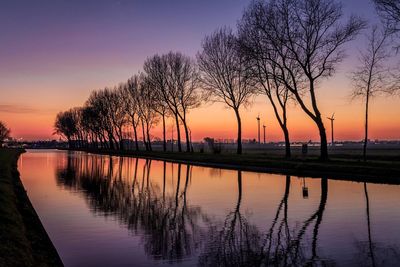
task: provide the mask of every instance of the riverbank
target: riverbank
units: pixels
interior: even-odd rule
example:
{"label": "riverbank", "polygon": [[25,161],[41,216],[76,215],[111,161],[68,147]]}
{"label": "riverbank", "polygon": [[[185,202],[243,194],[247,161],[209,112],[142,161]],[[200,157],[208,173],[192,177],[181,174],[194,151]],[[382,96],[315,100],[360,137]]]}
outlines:
{"label": "riverbank", "polygon": [[16,149],[8,149],[0,148],[0,247],[0,266],[63,266],[62,262],[56,251],[30,201],[19,177],[19,173],[17,169],[17,161],[19,157],[24,151]]}
{"label": "riverbank", "polygon": [[332,158],[326,162],[321,162],[316,158],[310,157],[304,158],[298,157],[291,159],[286,159],[279,157],[269,156],[265,154],[244,154],[240,155],[232,154],[187,153],[180,153],[153,151],[155,152],[137,151],[125,151],[85,149],[81,151],[97,154],[137,157],[181,163],[186,163],[194,165],[219,168],[282,174],[298,176],[335,178],[339,179],[355,181],[400,184],[400,161],[395,158],[386,157],[383,161],[382,159],[365,162],[355,159],[344,157]]}

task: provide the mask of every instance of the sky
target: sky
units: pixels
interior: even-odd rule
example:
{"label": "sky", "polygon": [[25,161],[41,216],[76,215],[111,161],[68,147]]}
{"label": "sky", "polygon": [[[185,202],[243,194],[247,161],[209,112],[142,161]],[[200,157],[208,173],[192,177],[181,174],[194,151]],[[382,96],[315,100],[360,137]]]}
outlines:
{"label": "sky", "polygon": [[[0,119],[11,128],[13,137],[28,140],[55,139],[53,127],[55,117],[58,112],[76,106],[82,106],[92,90],[116,85],[141,70],[144,59],[156,53],[165,53],[171,51],[180,51],[192,57],[199,51],[204,36],[225,25],[234,27],[250,0],[130,0],[36,0],[0,0]],[[361,101],[351,101],[349,97],[352,86],[349,75],[356,65],[359,51],[365,44],[365,37],[361,36],[346,47],[347,58],[339,65],[335,76],[321,83],[317,92],[320,108],[324,118],[335,112],[335,140],[361,140],[363,136],[363,106]],[[236,124],[234,112],[215,102],[189,112],[189,123],[194,140],[201,140],[207,136],[218,138],[235,138]],[[378,97],[373,100],[371,108],[370,139],[400,139],[400,97]],[[249,108],[242,110],[243,138],[255,138],[257,134],[256,116],[260,115],[262,123],[266,125],[267,141],[284,140],[266,96],[258,96]],[[288,113],[292,141],[318,140],[318,131],[313,123],[295,103],[291,103]],[[353,13],[371,21],[377,21],[374,7],[370,0],[342,1],[345,15]],[[160,125],[153,130],[154,135],[161,136]],[[329,121],[325,119],[326,129],[330,133]]]}

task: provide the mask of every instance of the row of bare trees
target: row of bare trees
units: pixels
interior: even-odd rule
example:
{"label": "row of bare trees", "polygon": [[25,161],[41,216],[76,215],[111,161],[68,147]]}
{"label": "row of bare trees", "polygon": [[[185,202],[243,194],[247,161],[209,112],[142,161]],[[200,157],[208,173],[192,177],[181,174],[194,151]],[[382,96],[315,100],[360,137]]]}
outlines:
{"label": "row of bare trees", "polygon": [[74,108],[64,112],[60,112],[57,116],[55,125],[56,133],[64,136],[69,141],[70,146],[89,147],[113,149],[124,149],[124,140],[131,139],[130,131],[135,144],[135,149],[139,151],[139,135],[142,134],[142,141],[146,150],[152,151],[152,138],[151,131],[158,122],[162,120],[163,134],[163,151],[167,150],[166,131],[166,117],[174,118],[177,137],[178,150],[182,152],[181,135],[181,126],[183,128],[186,139],[186,151],[191,151],[190,129],[188,123],[188,112],[202,103],[203,95],[199,88],[199,73],[196,65],[192,59],[180,53],[171,52],[164,55],[155,55],[147,59],[144,65],[144,71],[133,76],[126,82],[121,84],[114,88],[107,88],[93,92],[88,99],[83,107]]}
{"label": "row of bare trees", "polygon": [[[315,124],[319,134],[321,147],[320,156],[322,160],[328,160],[328,147],[326,131],[317,96],[319,84],[323,80],[333,76],[338,65],[343,60],[345,45],[354,39],[366,26],[366,22],[357,16],[351,16],[345,21],[341,4],[335,1],[321,0],[279,0],[269,1],[260,0],[252,2],[244,12],[238,23],[237,31],[224,27],[205,37],[202,43],[202,48],[196,56],[197,62],[178,52],[152,56],[145,61],[142,72],[115,88],[93,92],[83,108],[77,108],[58,114],[56,122],[56,132],[63,135],[69,140],[80,140],[80,144],[122,149],[128,126],[132,129],[136,149],[139,149],[138,136],[140,128],[146,150],[152,150],[152,142],[151,129],[161,121],[163,130],[163,149],[166,150],[166,117],[174,119],[177,136],[178,151],[182,151],[181,128],[183,128],[186,144],[186,151],[191,151],[191,135],[188,120],[189,111],[200,106],[204,101],[216,101],[221,102],[234,111],[237,121],[237,153],[242,154],[242,123],[240,114],[243,107],[251,104],[255,95],[264,94],[271,106],[285,139],[287,159],[291,156],[287,109],[289,101],[296,103]],[[358,89],[354,95],[364,94],[375,84],[372,64],[379,65],[387,58],[386,53],[375,50],[385,47],[386,37],[395,33],[392,17],[391,30],[385,30],[384,36],[371,40],[373,55],[366,54],[364,58],[365,64],[353,75]],[[376,0],[380,14],[384,14],[385,10]],[[383,80],[378,71],[376,80]],[[367,110],[369,97],[366,96]]]}

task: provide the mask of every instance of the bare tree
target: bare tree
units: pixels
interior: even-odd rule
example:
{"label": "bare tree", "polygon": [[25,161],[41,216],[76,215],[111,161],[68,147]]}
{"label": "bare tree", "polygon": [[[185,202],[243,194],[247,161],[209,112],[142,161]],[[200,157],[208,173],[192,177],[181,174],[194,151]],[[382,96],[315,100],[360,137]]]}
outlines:
{"label": "bare tree", "polygon": [[[150,131],[153,126],[158,123],[158,115],[155,111],[154,107],[156,96],[156,92],[151,86],[145,74],[141,73],[138,77],[138,92],[136,96],[136,102],[138,106],[139,113],[139,117],[142,123],[143,141],[145,144],[147,150],[151,151],[152,149],[151,142],[151,138]],[[147,135],[147,141],[145,140]]]}
{"label": "bare tree", "polygon": [[355,38],[364,27],[364,21],[354,16],[350,17],[346,23],[342,23],[342,6],[335,1],[323,0],[278,0],[267,3],[263,1],[253,2],[248,9],[255,17],[256,28],[268,37],[263,41],[268,41],[271,46],[278,56],[278,60],[274,63],[281,69],[282,81],[287,87],[303,110],[315,123],[319,131],[321,148],[320,160],[328,160],[327,136],[318,103],[316,93],[318,84],[322,79],[330,77],[334,74],[336,67],[342,60],[344,56],[343,46]]}
{"label": "bare tree", "polygon": [[354,84],[354,88],[352,94],[352,98],[363,98],[365,105],[365,124],[364,133],[363,156],[365,162],[367,158],[368,128],[369,111],[370,103],[370,99],[378,94],[386,90],[389,85],[389,73],[385,64],[390,55],[388,51],[388,30],[381,30],[376,26],[374,26],[371,31],[368,37],[368,42],[366,50],[360,53],[360,59],[359,57],[360,64],[351,76]]}
{"label": "bare tree", "polygon": [[10,129],[8,128],[7,127],[5,123],[1,121],[0,122],[0,146],[1,148],[3,144],[5,139],[9,138],[10,136]]}
{"label": "bare tree", "polygon": [[115,130],[112,117],[114,116],[113,111],[109,104],[111,92],[111,89],[105,88],[105,89],[92,92],[87,101],[86,105],[94,108],[97,112],[99,114],[100,124],[105,136],[108,143],[108,148],[113,149],[118,144],[117,140],[115,136]]}
{"label": "bare tree", "polygon": [[169,53],[161,56],[157,55],[147,59],[144,65],[144,69],[154,89],[156,89],[159,93],[158,95],[164,104],[166,104],[169,110],[173,114],[176,123],[178,144],[178,150],[182,152],[180,130],[180,122],[182,122],[185,131],[187,152],[191,150],[189,130],[187,119],[187,115],[190,110],[200,106],[202,99],[197,85],[198,83],[198,72],[194,63],[190,58],[178,52],[169,52]]}
{"label": "bare tree", "polygon": [[384,21],[385,23],[391,31],[398,32],[400,31],[399,25],[400,21],[400,1],[396,0],[373,0],[377,9],[378,13]]}
{"label": "bare tree", "polygon": [[169,87],[167,83],[168,76],[171,74],[168,67],[166,55],[154,55],[146,60],[143,67],[146,74],[154,90],[157,90],[157,94],[160,101],[162,101],[166,105],[173,116],[175,120],[177,131],[178,152],[182,151],[180,130],[179,115],[179,106],[177,101],[175,97],[176,94],[174,88]]}
{"label": "bare tree", "polygon": [[256,87],[251,84],[251,77],[243,55],[239,52],[237,38],[229,28],[221,28],[205,38],[202,43],[202,51],[197,54],[197,59],[200,70],[202,73],[201,79],[203,87],[208,94],[216,101],[222,102],[234,110],[236,116],[238,128],[237,133],[237,153],[242,154],[242,126],[240,114],[240,107],[250,104],[251,97],[256,94]]}
{"label": "bare tree", "polygon": [[127,114],[129,118],[129,122],[131,123],[133,131],[136,151],[140,150],[139,149],[138,138],[138,134],[137,132],[140,121],[139,114],[139,106],[136,100],[137,100],[138,88],[138,75],[134,75],[134,76],[130,78],[127,82],[125,86],[124,101],[123,101],[125,108]]}
{"label": "bare tree", "polygon": [[123,83],[113,89],[108,96],[108,102],[110,110],[111,118],[112,123],[114,128],[115,134],[118,138],[119,144],[119,149],[124,150],[123,143],[123,129],[127,122],[127,113],[123,103],[125,96],[124,92]]}
{"label": "bare tree", "polygon": [[155,99],[154,108],[156,112],[160,114],[162,118],[163,136],[163,151],[166,151],[166,118],[168,113],[172,113],[175,117],[176,121],[178,121],[178,115],[176,114],[169,108],[168,101],[166,101],[166,97],[167,86],[166,81],[167,77],[167,71],[165,62],[157,54],[152,57],[147,59],[144,64],[144,69],[146,73],[148,81],[150,85],[155,92]]}
{"label": "bare tree", "polygon": [[64,111],[66,112],[60,112],[57,114],[54,126],[55,131],[54,133],[62,136],[66,138],[68,142],[69,147],[72,148],[72,138],[76,131],[75,124],[74,119],[73,121],[72,113],[68,111]]}
{"label": "bare tree", "polygon": [[281,80],[288,75],[280,73],[285,69],[280,69],[277,63],[279,60],[279,55],[272,46],[268,43],[268,36],[258,29],[258,22],[259,18],[253,15],[254,11],[250,9],[249,11],[245,12],[238,26],[239,30],[239,38],[240,48],[252,70],[252,74],[260,90],[260,92],[266,95],[273,109],[276,118],[283,133],[285,141],[285,157],[290,159],[291,155],[289,131],[287,125],[287,107],[290,96],[290,92],[288,88]]}

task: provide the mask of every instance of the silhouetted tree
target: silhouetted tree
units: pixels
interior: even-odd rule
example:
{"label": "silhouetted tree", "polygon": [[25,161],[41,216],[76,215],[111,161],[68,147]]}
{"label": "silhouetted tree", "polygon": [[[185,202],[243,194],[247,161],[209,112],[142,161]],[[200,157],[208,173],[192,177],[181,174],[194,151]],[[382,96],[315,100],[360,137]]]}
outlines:
{"label": "silhouetted tree", "polygon": [[396,34],[400,31],[399,25],[400,21],[400,2],[397,0],[373,0],[374,3],[379,14],[387,28],[391,33]]}
{"label": "silhouetted tree", "polygon": [[[137,87],[138,92],[136,95],[136,101],[138,106],[139,114],[140,119],[142,122],[143,142],[145,143],[146,149],[150,151],[152,150],[151,141],[151,137],[150,133],[151,129],[158,121],[158,115],[155,110],[156,96],[156,91],[152,88],[145,75],[145,74],[141,73],[138,77],[138,89]],[[147,135],[147,141],[145,140]]]}
{"label": "silhouetted tree", "polygon": [[114,130],[114,132],[118,139],[119,149],[123,150],[123,127],[126,125],[128,116],[125,108],[123,102],[125,97],[125,92],[122,84],[110,91],[108,97],[108,103],[110,110],[110,116],[111,120]]}
{"label": "silhouetted tree", "polygon": [[1,148],[3,144],[5,139],[9,138],[10,136],[10,129],[8,128],[7,127],[5,123],[1,121],[0,122],[0,146]]}
{"label": "silhouetted tree", "polygon": [[360,57],[360,64],[353,73],[352,78],[354,84],[354,88],[352,94],[353,99],[361,97],[365,103],[365,124],[364,133],[363,156],[365,162],[367,158],[368,129],[369,109],[370,99],[379,93],[382,93],[389,85],[389,79],[390,79],[388,70],[385,64],[390,55],[387,48],[388,32],[385,30],[380,30],[376,25],[372,29],[368,39],[367,47],[365,51],[361,52]]}
{"label": "silhouetted tree", "polygon": [[153,89],[157,91],[158,100],[168,107],[169,111],[174,115],[177,131],[178,150],[182,152],[180,130],[180,120],[184,127],[186,138],[186,149],[189,153],[191,147],[187,117],[187,113],[192,109],[200,106],[202,100],[198,85],[198,72],[194,63],[190,58],[178,52],[169,52],[169,53],[161,56],[157,55],[147,59],[143,67]]}
{"label": "silhouetted tree", "polygon": [[124,88],[124,96],[123,103],[130,123],[131,123],[133,131],[136,151],[140,150],[139,149],[138,138],[138,132],[137,134],[139,124],[140,122],[139,105],[137,101],[137,97],[139,85],[139,79],[138,75],[133,75],[127,82]]}
{"label": "silhouetted tree", "polygon": [[[289,132],[287,125],[287,106],[290,94],[288,88],[281,80],[286,78],[288,76],[286,71],[278,66],[279,55],[268,40],[269,37],[262,31],[259,30],[259,19],[255,10],[250,8],[243,15],[238,27],[239,29],[239,38],[240,48],[252,70],[252,75],[255,80],[256,81],[261,93],[266,95],[273,109],[276,118],[283,133],[285,141],[285,154],[286,158],[290,158],[291,154]],[[295,69],[291,68],[294,73]]]}
{"label": "silhouetted tree", "polygon": [[213,100],[225,103],[228,107],[233,109],[235,113],[238,127],[237,134],[237,153],[242,154],[242,125],[240,113],[240,107],[250,104],[252,96],[256,95],[256,88],[251,82],[251,78],[249,70],[245,60],[244,56],[240,53],[237,38],[229,28],[221,28],[205,38],[202,43],[202,51],[197,54],[197,59],[200,70],[202,72],[201,79],[203,88]]}
{"label": "silhouetted tree", "polygon": [[[178,113],[174,113],[169,104],[168,106],[167,95],[167,82],[166,84],[167,76],[167,66],[165,61],[158,55],[154,55],[154,56],[147,59],[144,64],[144,69],[146,73],[148,81],[155,92],[155,101],[154,108],[156,112],[160,114],[162,118],[163,136],[163,150],[166,151],[166,116],[170,113],[174,115],[178,127],[179,125]],[[179,136],[179,146],[180,144],[180,134]]]}
{"label": "silhouetted tree", "polygon": [[281,80],[293,95],[302,109],[315,123],[319,131],[321,147],[321,160],[328,160],[327,136],[316,96],[316,91],[319,81],[332,76],[337,65],[344,58],[343,45],[354,39],[364,26],[364,21],[352,15],[346,23],[341,22],[342,15],[342,5],[335,1],[323,0],[277,0],[272,2],[257,1],[252,3],[247,11],[253,15],[256,29],[264,34],[266,38],[262,40],[268,42],[271,47],[278,57],[275,63],[283,76]]}
{"label": "silhouetted tree", "polygon": [[116,127],[117,129],[116,123],[118,120],[114,118],[115,114],[113,114],[116,108],[114,104],[110,105],[110,101],[116,101],[115,97],[111,89],[105,87],[105,89],[92,92],[88,99],[86,103],[87,106],[91,106],[99,114],[100,124],[104,132],[104,136],[105,136],[108,143],[108,148],[113,149],[118,146],[118,142],[116,136]]}
{"label": "silhouetted tree", "polygon": [[75,135],[77,131],[76,127],[77,123],[76,124],[75,118],[71,109],[70,110],[63,112],[59,112],[56,117],[54,128],[55,128],[55,133],[65,137],[69,143],[69,147],[71,148],[73,147],[72,142],[73,138]]}

